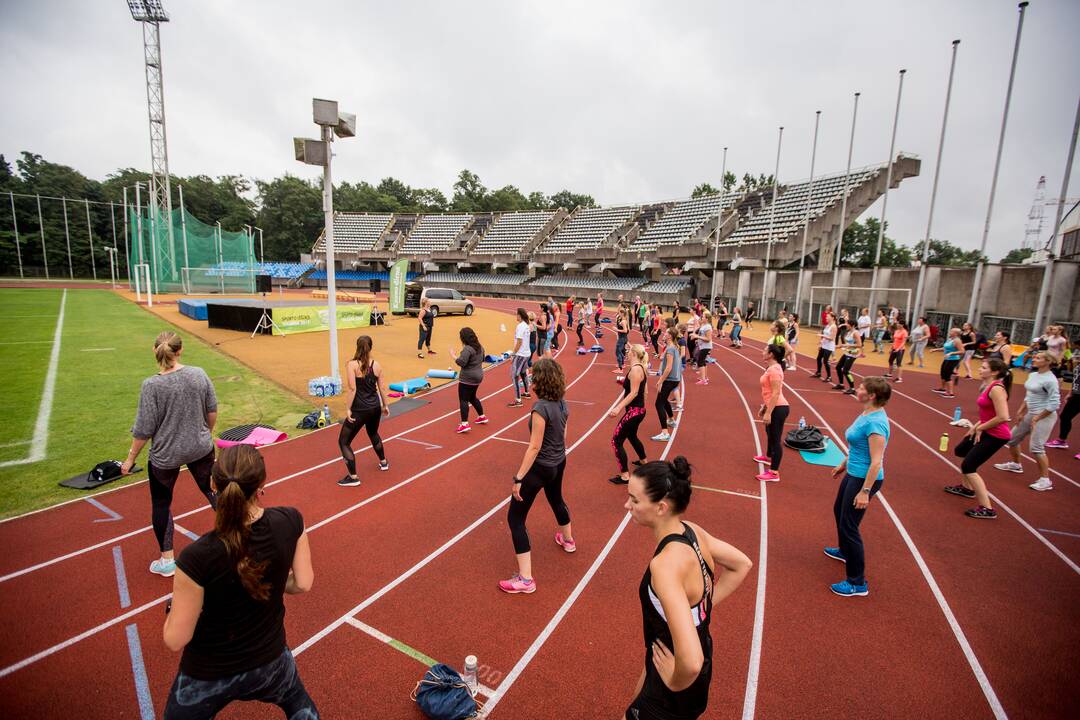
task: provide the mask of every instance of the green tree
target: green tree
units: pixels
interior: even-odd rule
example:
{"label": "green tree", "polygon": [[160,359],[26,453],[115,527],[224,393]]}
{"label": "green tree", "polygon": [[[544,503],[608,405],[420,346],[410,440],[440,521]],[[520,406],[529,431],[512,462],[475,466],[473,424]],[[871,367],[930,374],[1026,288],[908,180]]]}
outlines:
{"label": "green tree", "polygon": [[441,190],[434,188],[415,188],[412,195],[414,208],[417,212],[428,213],[438,213],[445,212],[448,208],[448,202],[446,197]]}
{"label": "green tree", "polygon": [[518,188],[512,185],[508,185],[491,192],[484,199],[482,207],[486,212],[505,212],[525,210],[529,209],[529,201]]}
{"label": "green tree", "polygon": [[704,182],[696,186],[691,193],[691,198],[694,199],[704,196],[717,194],[719,191],[708,182]]}
{"label": "green tree", "polygon": [[413,192],[411,188],[403,182],[392,177],[387,177],[382,180],[376,188],[376,191],[381,195],[389,196],[395,199],[399,208],[405,208],[414,206],[413,197]]}
{"label": "green tree", "polygon": [[[864,223],[854,222],[844,231],[841,264],[849,267],[870,268],[874,266],[880,223],[878,219],[870,217]],[[903,245],[899,245],[886,234],[882,239],[882,247],[880,265],[887,267],[901,267],[910,265],[912,258],[911,250]],[[886,222],[885,231],[888,227]]]}
{"label": "green tree", "polygon": [[477,174],[464,168],[459,174],[458,179],[453,186],[454,192],[451,202],[452,209],[461,212],[475,212],[484,210],[485,200],[488,193]]}
{"label": "green tree", "polygon": [[550,201],[545,207],[557,208],[561,207],[571,211],[578,206],[585,208],[596,208],[597,204],[594,198],[590,195],[577,193],[564,189],[551,196]]}
{"label": "green tree", "polygon": [[[960,266],[973,266],[980,262],[988,262],[988,258],[977,250],[965,250],[956,245],[944,240],[931,239],[929,245],[929,251],[926,262],[931,265]],[[922,259],[923,247],[924,243],[920,241],[911,250],[914,258]]]}
{"label": "green tree", "polygon": [[737,178],[733,172],[727,171],[724,176],[722,185],[725,193],[730,191],[736,186]]}
{"label": "green tree", "polygon": [[1014,248],[1007,253],[1000,261],[1003,264],[1020,264],[1025,260],[1032,256],[1034,251],[1029,248]]}
{"label": "green tree", "polygon": [[287,174],[271,181],[256,181],[260,208],[256,222],[264,232],[264,253],[267,260],[295,261],[300,253],[308,253],[323,227],[322,197],[321,188],[312,182]]}

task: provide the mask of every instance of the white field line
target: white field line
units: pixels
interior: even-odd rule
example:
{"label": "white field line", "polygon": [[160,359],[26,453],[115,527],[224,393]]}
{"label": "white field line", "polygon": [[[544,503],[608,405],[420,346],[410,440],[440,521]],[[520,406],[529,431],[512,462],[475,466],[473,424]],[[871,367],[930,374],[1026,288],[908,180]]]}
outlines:
{"label": "white field line", "polygon": [[1080,538],[1080,533],[1076,533],[1057,530],[1048,529],[1044,528],[1037,529],[1042,532],[1060,535],[1070,537],[1076,538]]}
{"label": "white field line", "polygon": [[22,440],[20,441],[16,441],[0,444],[0,449],[4,449],[8,448],[31,444],[31,440]]}
{"label": "white field line", "polygon": [[[1006,720],[1007,715],[975,653],[928,566],[913,540],[882,492],[878,491],[877,495],[890,518],[907,546],[945,617],[994,715],[997,720]],[[798,391],[789,388],[794,396],[798,397],[817,418],[833,437],[838,447],[847,453],[848,449],[841,437],[829,424],[814,405],[801,396]],[[764,369],[761,365],[733,351],[728,351],[757,367]]]}
{"label": "white field line", "polygon": [[49,341],[43,340],[41,341],[6,341],[0,342],[0,345],[6,346],[7,345],[14,345],[37,344],[48,344],[53,341]]}
{"label": "white field line", "polygon": [[[0,678],[59,651],[108,628],[142,611],[166,600],[171,597],[171,592],[155,600],[145,604],[123,615],[108,621],[64,641],[6,668],[0,669]],[[40,567],[50,565],[61,560],[81,554],[86,551],[108,544],[113,543],[117,540],[127,538],[150,529],[151,528],[147,527],[127,533],[107,542],[98,544],[85,549],[81,551],[77,551],[61,557],[5,576],[0,578],[0,582],[13,578],[31,571]],[[352,511],[364,505],[373,500],[386,494],[392,490],[407,484],[419,476],[431,471],[435,467],[432,467],[401,483],[345,510],[308,528],[308,531],[314,530],[318,526],[323,525]],[[429,561],[466,535],[473,527],[477,526],[493,514],[501,507],[509,502],[509,498],[507,498],[475,522],[475,523],[446,544],[432,556],[429,556]],[[587,375],[595,361],[596,353],[593,358],[583,371],[567,386],[567,390]],[[423,565],[419,565],[408,571],[408,575],[403,575],[391,585],[395,585],[405,580],[408,576],[420,569]],[[387,586],[375,596],[369,599],[368,605],[376,600],[391,589],[393,586]],[[174,517],[174,525],[176,520],[191,515],[204,509],[201,507]],[[290,478],[298,476],[311,470],[307,470],[303,470],[275,481],[276,482],[282,482]],[[514,421],[502,429],[504,430],[528,418],[528,414]],[[588,435],[581,438],[573,445],[568,449],[568,453],[578,446]],[[323,636],[335,627],[340,626],[340,621],[338,623],[328,628],[324,629]],[[606,415],[606,413],[589,432],[590,434],[600,423]],[[333,460],[315,467],[320,467],[329,463],[339,461],[340,457]],[[459,457],[472,448],[467,448],[466,450],[459,453],[453,457]],[[454,410],[443,417],[455,414],[458,411]],[[315,637],[307,642],[305,645],[315,642]],[[446,460],[438,465],[445,464]]]}
{"label": "white field line", "polygon": [[[0,583],[107,546],[153,529],[149,525],[132,531],[4,575],[0,577]],[[273,481],[267,483],[267,488],[320,469],[327,466],[342,461],[339,455],[330,459],[295,472]],[[447,413],[402,431],[384,440],[384,443],[394,440],[457,414],[459,410],[455,408]],[[209,505],[201,505],[189,511],[174,515],[174,521],[185,518],[209,509]],[[510,388],[513,384],[508,384],[480,398],[486,400]],[[139,483],[118,487],[95,495],[121,490],[148,481],[144,480]],[[18,516],[23,517],[52,508],[45,508]],[[87,498],[77,498],[60,504],[61,505],[81,501]],[[371,449],[371,445],[367,445],[354,452],[358,453]],[[577,379],[584,376],[592,366],[591,362]],[[578,381],[574,380],[568,388]]]}
{"label": "white field line", "polygon": [[52,411],[61,346],[67,289],[62,292],[60,305],[52,347],[37,417],[31,442],[30,454],[24,459],[0,462],[0,467],[34,463],[46,459],[49,423]]}
{"label": "white field line", "polygon": [[[756,700],[759,683],[763,635],[767,573],[768,547],[768,515],[766,481],[759,481],[761,509],[760,520],[758,571],[752,641],[747,673],[746,687],[744,693],[743,720],[752,720],[756,711]],[[742,391],[728,372],[719,362],[715,365],[726,376],[738,394],[745,411],[755,443],[757,454],[762,455],[760,436],[750,407]]]}
{"label": "white field line", "polygon": [[[430,563],[470,533],[508,503],[510,499],[509,496],[483,514],[469,525],[438,548],[400,575],[295,648],[293,654],[298,655],[325,637],[352,617],[372,604]],[[591,428],[567,449],[567,455],[571,453],[602,423],[619,399],[617,397]],[[498,431],[501,432],[529,417],[525,416]],[[585,370],[568,388],[584,377],[589,368]],[[464,454],[467,450],[457,455]]]}
{"label": "white field line", "polygon": [[[571,609],[597,572],[630,522],[631,517],[628,511],[597,557],[552,618],[511,670],[499,684],[484,706],[485,713],[488,717],[533,659]],[[666,443],[659,460],[665,460],[674,446],[677,433],[682,424],[678,422],[672,430],[670,440]],[[682,398],[685,403],[685,387]],[[678,418],[681,422],[682,410]]]}
{"label": "white field line", "polygon": [[692,488],[694,489],[743,497],[760,501],[761,497],[753,494],[727,490],[694,484],[692,484]]}

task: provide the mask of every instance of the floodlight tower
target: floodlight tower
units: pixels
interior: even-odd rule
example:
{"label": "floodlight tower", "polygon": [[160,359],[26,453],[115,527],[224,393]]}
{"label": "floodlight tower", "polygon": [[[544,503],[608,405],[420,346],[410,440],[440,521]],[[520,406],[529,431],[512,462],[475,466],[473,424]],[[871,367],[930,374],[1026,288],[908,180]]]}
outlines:
{"label": "floodlight tower", "polygon": [[165,261],[171,271],[171,276],[176,276],[175,248],[171,212],[171,192],[167,150],[160,36],[160,23],[169,21],[169,17],[163,7],[161,0],[127,0],[133,20],[142,23],[149,124],[151,145],[151,161],[150,196],[148,203],[152,230],[163,221],[167,228],[167,247]]}
{"label": "floodlight tower", "polygon": [[1041,176],[1038,182],[1034,199],[1025,229],[1025,236],[1022,247],[1034,251],[1042,249],[1040,240],[1043,229],[1043,215],[1046,193],[1046,176]]}

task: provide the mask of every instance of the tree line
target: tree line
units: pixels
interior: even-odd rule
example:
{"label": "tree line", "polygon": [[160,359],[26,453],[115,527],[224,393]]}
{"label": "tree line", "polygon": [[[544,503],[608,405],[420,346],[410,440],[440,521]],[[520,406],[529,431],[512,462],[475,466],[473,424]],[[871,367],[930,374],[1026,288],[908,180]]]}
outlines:
{"label": "tree line", "polygon": [[[63,204],[58,200],[41,200],[41,224],[35,197],[68,198],[66,222],[71,242],[71,266],[76,276],[87,277],[92,272],[88,228],[94,240],[94,262],[101,277],[108,276],[108,259],[102,247],[112,245],[114,225],[123,265],[123,191],[138,182],[148,183],[148,174],[131,168],[117,170],[101,181],[87,177],[72,167],[46,161],[41,155],[23,151],[13,166],[0,154],[0,274],[11,276],[18,272],[12,209],[7,193],[13,192],[23,265],[31,274],[42,274],[47,254],[50,275],[63,277],[69,269]],[[320,183],[288,174],[271,180],[253,180],[240,175],[171,177],[173,207],[179,207],[179,185],[183,186],[185,209],[208,225],[220,221],[225,230],[241,230],[245,224],[262,228],[265,256],[269,260],[295,261],[301,253],[308,252],[323,226]],[[373,185],[367,181],[335,183],[334,204],[339,211],[388,213],[501,212],[598,206],[593,196],[564,189],[549,196],[537,190],[527,194],[512,184],[489,190],[476,173],[463,168],[458,175],[449,198],[439,189],[414,187],[390,176]],[[872,267],[879,222],[871,217],[863,223],[855,223],[845,231],[842,264],[854,267]],[[930,263],[967,266],[978,261],[978,252],[966,251],[946,241],[930,240]],[[886,237],[882,249],[882,265],[906,265],[922,256],[920,247],[905,247]],[[743,192],[770,186],[773,177],[746,173],[741,181],[729,171],[721,184],[724,190]],[[706,181],[693,188],[692,197],[714,193],[718,190]],[[1004,260],[1016,262],[1024,258],[1014,250]],[[129,204],[134,202],[133,190],[128,192]],[[45,236],[44,255],[41,242],[42,228]]]}

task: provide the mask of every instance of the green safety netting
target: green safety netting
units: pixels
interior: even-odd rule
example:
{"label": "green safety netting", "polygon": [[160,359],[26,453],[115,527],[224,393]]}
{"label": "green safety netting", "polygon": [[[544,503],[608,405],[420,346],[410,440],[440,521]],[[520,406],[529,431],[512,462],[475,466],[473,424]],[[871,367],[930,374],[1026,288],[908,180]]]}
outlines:
{"label": "green safety netting", "polygon": [[142,214],[131,208],[129,220],[130,243],[128,257],[129,267],[147,265],[153,292],[194,293],[254,293],[257,268],[252,238],[245,232],[231,232],[202,222],[185,210],[173,209],[169,223],[153,208],[144,208]]}

